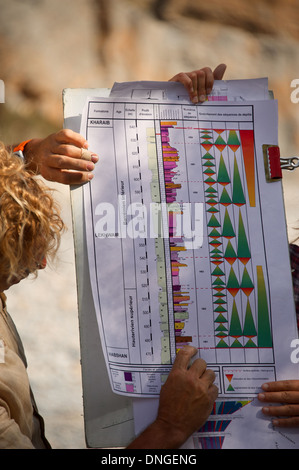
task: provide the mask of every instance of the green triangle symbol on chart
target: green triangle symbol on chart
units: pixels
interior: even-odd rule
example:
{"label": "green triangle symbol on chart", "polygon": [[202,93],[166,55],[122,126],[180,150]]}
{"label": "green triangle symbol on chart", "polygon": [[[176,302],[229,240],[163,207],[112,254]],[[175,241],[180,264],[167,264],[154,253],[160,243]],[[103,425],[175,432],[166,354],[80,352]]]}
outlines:
{"label": "green triangle symbol on chart", "polygon": [[226,285],[227,289],[233,297],[236,295],[239,290],[239,283],[237,279],[236,275],[233,269],[231,267],[229,277]]}
{"label": "green triangle symbol on chart", "polygon": [[258,318],[258,347],[272,347],[272,339],[270,323],[270,316],[268,304],[266,287],[265,282],[262,266],[257,266],[257,280]]}
{"label": "green triangle symbol on chart", "polygon": [[225,206],[231,205],[232,201],[225,187],[224,187],[221,195],[219,201],[219,203]]}
{"label": "green triangle symbol on chart", "polygon": [[216,323],[226,323],[228,322],[226,318],[220,313],[214,321]]}
{"label": "green triangle symbol on chart", "polygon": [[221,152],[223,151],[226,146],[226,144],[222,137],[219,135],[216,140],[215,143],[216,148]]}
{"label": "green triangle symbol on chart", "polygon": [[202,164],[204,165],[202,166],[207,167],[215,167],[215,164],[208,160]]}
{"label": "green triangle symbol on chart", "polygon": [[219,134],[215,142],[215,144],[220,145],[225,145],[226,147],[226,142],[224,140],[221,136],[220,134]]}
{"label": "green triangle symbol on chart", "polygon": [[229,279],[228,277],[227,287],[231,287],[235,288],[235,287],[239,288],[239,283],[237,279],[236,275],[232,267],[230,270]]}
{"label": "green triangle symbol on chart", "polygon": [[212,273],[213,276],[222,276],[226,274],[218,267],[220,266],[217,266]]}
{"label": "green triangle symbol on chart", "polygon": [[236,205],[242,205],[246,203],[246,201],[243,190],[242,184],[238,167],[236,157],[234,157],[234,166],[233,185],[232,202]]}
{"label": "green triangle symbol on chart", "polygon": [[247,238],[241,213],[241,211],[239,211],[239,218],[238,237],[238,241],[237,256],[243,264],[247,263],[251,257],[251,255]]}
{"label": "green triangle symbol on chart", "polygon": [[215,330],[215,331],[219,331],[223,332],[228,330],[227,329],[223,324],[224,323],[219,323],[219,324]]}
{"label": "green triangle symbol on chart", "polygon": [[245,293],[245,295],[249,296],[252,291],[254,287],[254,285],[250,277],[246,268],[245,266],[240,286],[241,290]]}
{"label": "green triangle symbol on chart", "polygon": [[232,265],[235,261],[237,257],[237,256],[233,247],[230,240],[228,240],[228,241],[224,255],[224,258]]}
{"label": "green triangle symbol on chart", "polygon": [[227,348],[229,347],[227,343],[223,340],[221,339],[216,346],[216,348]]}
{"label": "green triangle symbol on chart", "polygon": [[217,190],[213,188],[210,186],[205,190],[206,193],[210,193],[209,196],[212,197],[211,194],[213,193],[217,193]]}
{"label": "green triangle symbol on chart", "polygon": [[227,334],[223,332],[218,332],[220,333],[216,333],[215,336],[219,338],[227,338],[228,336]]}
{"label": "green triangle symbol on chart", "polygon": [[230,180],[225,163],[222,155],[222,153],[220,157],[218,173],[217,182],[223,185],[226,185],[230,183]]}
{"label": "green triangle symbol on chart", "polygon": [[219,213],[219,210],[217,209],[213,206],[214,207],[211,207],[208,209],[207,210],[208,213]]}
{"label": "green triangle symbol on chart", "polygon": [[228,311],[221,306],[217,306],[214,310],[215,313],[224,313]]}
{"label": "green triangle symbol on chart", "polygon": [[216,180],[211,177],[209,177],[207,178],[203,181],[207,184],[211,185],[216,184]]}
{"label": "green triangle symbol on chart", "polygon": [[230,130],[229,135],[227,142],[227,144],[234,152],[239,148],[240,144],[240,142],[238,138],[237,134],[235,130]]}
{"label": "green triangle symbol on chart", "polygon": [[219,238],[221,235],[214,227],[213,230],[209,233],[209,237]]}
{"label": "green triangle symbol on chart", "polygon": [[211,175],[215,174],[215,171],[210,168],[208,168],[204,171],[203,172],[204,174]]}
{"label": "green triangle symbol on chart", "polygon": [[231,345],[232,348],[238,348],[242,347],[243,349],[243,346],[238,339],[235,339],[233,343]]}
{"label": "green triangle symbol on chart", "polygon": [[213,156],[209,153],[207,152],[202,158],[202,159],[209,160],[213,160],[215,159],[214,156]]}
{"label": "green triangle symbol on chart", "polygon": [[215,216],[216,215],[212,215],[208,223],[208,227],[220,227],[221,225]]}
{"label": "green triangle symbol on chart", "polygon": [[234,389],[231,384],[230,384],[227,389],[227,391],[234,391]]}
{"label": "green triangle symbol on chart", "polygon": [[217,201],[214,200],[216,199],[212,199],[216,197],[217,196],[211,196],[206,202],[207,205],[213,206],[217,205]]}
{"label": "green triangle symbol on chart", "polygon": [[227,208],[225,209],[225,213],[222,231],[222,236],[226,238],[231,238],[235,237],[235,233],[229,216]]}
{"label": "green triangle symbol on chart", "polygon": [[214,286],[219,286],[217,287],[225,285],[224,281],[222,281],[218,276],[212,284]]}
{"label": "green triangle symbol on chart", "polygon": [[213,301],[214,304],[220,304],[218,305],[222,304],[224,304],[228,303],[224,300],[220,298],[217,298],[219,299]]}
{"label": "green triangle symbol on chart", "polygon": [[239,316],[235,301],[234,299],[231,315],[231,318],[229,331],[229,335],[236,338],[240,337],[243,334]]}
{"label": "green triangle symbol on chart", "polygon": [[249,300],[247,298],[247,303],[245,317],[244,323],[243,334],[246,337],[251,338],[257,336],[257,333],[254,321],[250,304]]}

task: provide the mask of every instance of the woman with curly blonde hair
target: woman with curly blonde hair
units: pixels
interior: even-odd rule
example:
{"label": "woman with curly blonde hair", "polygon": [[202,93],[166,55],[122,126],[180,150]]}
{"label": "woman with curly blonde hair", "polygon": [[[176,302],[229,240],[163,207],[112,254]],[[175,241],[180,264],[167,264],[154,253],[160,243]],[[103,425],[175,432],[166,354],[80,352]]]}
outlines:
{"label": "woman with curly blonde hair", "polygon": [[26,361],[23,351],[22,344],[11,318],[8,314],[6,308],[6,298],[3,292],[30,274],[37,275],[38,269],[45,267],[46,260],[53,258],[59,246],[60,238],[64,225],[50,190],[31,173],[27,171],[21,159],[6,152],[4,144],[0,143],[0,448],[43,448],[49,446],[43,434],[43,421],[37,412],[30,386],[26,368]]}

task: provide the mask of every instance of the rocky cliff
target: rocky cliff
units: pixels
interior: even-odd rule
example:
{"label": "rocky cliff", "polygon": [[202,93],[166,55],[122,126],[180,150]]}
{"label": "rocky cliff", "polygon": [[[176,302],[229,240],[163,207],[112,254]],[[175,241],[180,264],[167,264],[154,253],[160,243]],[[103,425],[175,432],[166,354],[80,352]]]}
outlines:
{"label": "rocky cliff", "polygon": [[[6,101],[5,110],[14,116],[15,129],[2,130],[2,138],[14,134],[45,132],[45,127],[40,128],[41,118],[60,128],[62,121],[61,90],[68,87],[110,87],[114,82],[141,79],[166,80],[179,71],[187,71],[206,65],[213,67],[222,61],[228,64],[226,78],[247,78],[268,76],[270,85],[279,101],[281,146],[286,154],[295,154],[299,147],[298,126],[299,106],[290,101],[292,79],[299,78],[299,2],[295,0],[212,0],[208,1],[175,0],[0,0],[0,50],[1,76],[6,86]],[[17,126],[18,117],[26,117],[28,122]]]}

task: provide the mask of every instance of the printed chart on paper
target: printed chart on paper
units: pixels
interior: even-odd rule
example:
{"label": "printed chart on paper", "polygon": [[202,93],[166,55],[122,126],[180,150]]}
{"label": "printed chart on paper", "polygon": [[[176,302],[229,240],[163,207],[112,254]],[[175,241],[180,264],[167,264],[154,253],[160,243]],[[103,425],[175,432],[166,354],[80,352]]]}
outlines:
{"label": "printed chart on paper", "polygon": [[[264,164],[260,155],[256,158],[256,149],[274,137],[263,126],[265,114],[269,120],[276,115],[275,102],[210,104],[192,107],[185,103],[147,100],[90,98],[83,115],[81,132],[100,157],[94,178],[84,189],[85,217],[90,273],[102,344],[113,391],[131,396],[157,396],[169,372],[177,351],[187,343],[198,348],[199,354],[215,372],[220,397],[239,399],[231,405],[230,412],[246,405],[265,381],[277,380],[277,349],[280,343],[278,335],[272,335],[279,327],[287,342],[295,336],[295,321],[287,325],[276,317],[281,306],[274,302],[271,287],[277,262],[282,270],[289,270],[286,238],[276,241],[269,225],[274,209],[281,224],[285,224],[280,183],[266,183]],[[282,304],[293,314],[292,294],[288,286],[283,286]]]}
{"label": "printed chart on paper", "polygon": [[[116,393],[139,398],[158,397],[178,350],[186,344],[196,346],[199,355],[215,373],[219,397],[207,422],[185,445],[190,448],[236,448],[297,447],[296,438],[292,433],[274,433],[266,420],[256,420],[256,396],[264,382],[298,377],[297,365],[290,360],[290,343],[297,335],[281,181],[266,182],[262,144],[277,145],[277,103],[267,98],[265,90],[256,101],[245,101],[246,82],[220,84],[208,103],[198,106],[190,105],[184,98],[167,100],[164,93],[146,91],[136,81],[136,89],[126,97],[122,85],[111,98],[88,98],[82,117],[81,133],[87,138],[90,148],[100,156],[93,180],[84,187],[85,228],[90,277],[102,346],[112,389]],[[155,412],[147,402],[135,400],[135,431],[150,423]],[[248,96],[250,100],[264,87],[256,81]],[[241,439],[246,427],[247,440]],[[225,96],[224,89],[229,90],[230,96]]]}

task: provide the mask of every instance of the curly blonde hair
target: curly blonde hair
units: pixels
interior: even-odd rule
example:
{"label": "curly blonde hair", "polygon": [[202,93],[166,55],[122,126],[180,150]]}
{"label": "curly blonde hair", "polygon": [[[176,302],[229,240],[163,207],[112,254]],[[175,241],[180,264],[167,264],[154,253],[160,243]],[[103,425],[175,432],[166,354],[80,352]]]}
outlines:
{"label": "curly blonde hair", "polygon": [[0,141],[0,274],[2,279],[6,279],[8,282],[14,278],[22,278],[27,276],[31,273],[37,274],[38,268],[44,257],[51,260],[55,255],[59,247],[61,233],[65,227],[60,215],[59,209],[53,198],[51,190],[32,174],[28,172],[21,159],[7,152],[4,146]]}

